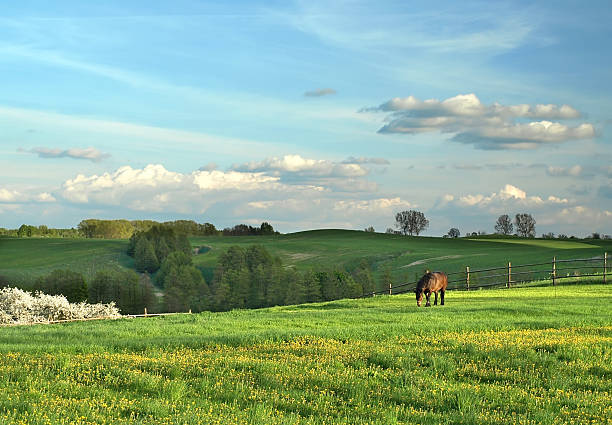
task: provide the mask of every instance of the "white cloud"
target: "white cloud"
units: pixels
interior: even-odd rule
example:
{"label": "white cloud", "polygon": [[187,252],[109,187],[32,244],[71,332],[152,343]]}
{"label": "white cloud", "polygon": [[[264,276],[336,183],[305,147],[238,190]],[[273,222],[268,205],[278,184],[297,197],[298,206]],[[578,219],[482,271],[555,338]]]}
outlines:
{"label": "white cloud", "polygon": [[588,225],[592,225],[592,231],[603,230],[608,231],[612,225],[612,211],[606,210],[599,210],[587,206],[577,205],[572,207],[564,208],[554,217],[556,221],[569,224]]}
{"label": "white cloud", "polygon": [[20,191],[4,188],[0,188],[0,203],[13,204],[20,204],[32,202],[39,203],[47,203],[56,201],[55,197],[51,194],[47,192],[37,193],[31,190],[27,192]]}
{"label": "white cloud", "polygon": [[[506,106],[496,103],[489,105],[483,104],[474,93],[452,97],[442,101],[431,99],[422,101],[412,96],[405,98],[394,98],[375,108],[365,108],[362,112],[389,112],[387,123],[379,129],[379,133],[417,134],[428,132],[454,133],[452,140],[462,143],[471,144],[480,149],[534,149],[545,144],[554,144],[568,141],[589,139],[595,137],[595,129],[591,123],[582,123],[574,127],[551,121],[551,119],[574,119],[580,117],[580,113],[569,105],[559,105],[545,104],[531,105],[523,104]],[[517,122],[516,119],[533,119],[539,121]]]}
{"label": "white cloud", "polygon": [[510,184],[506,184],[499,192],[494,192],[489,195],[479,194],[469,194],[457,197],[450,194],[445,195],[437,204],[441,206],[446,206],[450,204],[461,207],[468,207],[487,208],[493,211],[500,211],[509,206],[526,207],[537,208],[543,206],[557,204],[567,204],[571,201],[565,198],[561,198],[553,195],[543,198],[539,196],[528,196],[524,190]]}
{"label": "white cloud", "polygon": [[93,162],[98,162],[106,158],[110,157],[110,154],[104,153],[93,147],[83,148],[73,148],[64,150],[55,148],[38,147],[27,150],[19,148],[19,151],[24,152],[35,153],[41,158],[68,158],[89,160]]}
{"label": "white cloud", "polygon": [[0,188],[0,202],[13,202],[17,201],[20,197],[20,196],[19,192],[13,190],[9,190],[5,188]]}
{"label": "white cloud", "polygon": [[[63,183],[62,194],[63,198],[73,203],[89,203],[120,206],[135,210],[190,212],[200,212],[216,202],[243,193],[270,190],[281,190],[287,188],[279,182],[279,178],[258,173],[232,171],[224,172],[215,170],[211,171],[195,171],[189,174],[184,174],[166,170],[163,166],[150,164],[142,169],[134,169],[128,166],[120,167],[116,172],[90,176],[80,175]],[[317,189],[297,186],[293,189]]]}
{"label": "white cloud", "polygon": [[[360,228],[364,225],[390,221],[397,210],[412,207],[411,203],[397,196],[373,196],[377,184],[353,177],[335,176],[343,173],[333,172],[335,167],[350,165],[308,160],[300,158],[281,158],[276,161],[269,160],[268,172],[230,170],[194,171],[190,173],[181,173],[168,170],[161,165],[149,165],[139,170],[125,165],[113,172],[99,175],[79,175],[66,181],[59,192],[63,200],[81,208],[101,210],[115,209],[119,215],[124,210],[152,213],[196,215],[205,213],[209,216],[222,216],[224,220],[248,222],[260,220],[272,220],[294,226],[298,223],[308,223],[316,227],[338,226]],[[328,174],[331,163],[333,177],[319,178],[320,184],[305,184],[298,180],[285,182],[276,174],[278,170],[292,170],[296,172],[322,173],[321,168]]]}
{"label": "white cloud", "polygon": [[234,165],[232,168],[238,171],[261,172],[274,172],[306,176],[321,177],[361,177],[368,174],[368,170],[356,162],[348,162],[338,163],[327,160],[308,159],[304,158],[299,155],[284,155],[286,156],[268,158],[262,161],[255,161],[243,164]]}

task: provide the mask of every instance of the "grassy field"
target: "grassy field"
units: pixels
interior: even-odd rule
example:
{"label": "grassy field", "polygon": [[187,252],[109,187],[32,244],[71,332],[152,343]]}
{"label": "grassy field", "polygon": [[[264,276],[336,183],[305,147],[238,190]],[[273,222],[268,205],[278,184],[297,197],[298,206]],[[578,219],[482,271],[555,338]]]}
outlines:
{"label": "grassy field", "polygon": [[[204,272],[206,278],[210,279],[219,254],[232,245],[247,246],[253,244],[263,244],[272,254],[281,256],[285,265],[293,265],[299,269],[330,267],[338,265],[351,270],[364,258],[372,265],[376,277],[380,276],[385,268],[389,267],[396,282],[413,280],[427,268],[434,270],[457,271],[468,265],[472,268],[501,266],[510,261],[516,264],[550,261],[555,254],[558,259],[569,258],[582,258],[600,255],[605,251],[612,252],[612,241],[597,240],[581,241],[502,239],[448,239],[424,237],[412,237],[342,230],[317,230],[276,236],[191,238],[192,245],[211,248],[208,252],[196,256],[194,261]],[[56,268],[68,267],[89,277],[98,269],[109,266],[131,267],[134,263],[125,253],[127,241],[114,240],[24,239],[0,239],[0,275],[23,280],[29,277],[46,273]]]}
{"label": "grassy field", "polygon": [[47,274],[53,270],[65,268],[82,273],[89,278],[95,274],[99,269],[118,267],[133,267],[133,259],[126,255],[127,241],[123,240],[79,239],[25,238],[0,238],[0,275],[7,277],[18,282],[26,282],[37,276]]}
{"label": "grassy field", "polygon": [[196,257],[194,261],[204,269],[213,270],[219,254],[232,245],[263,244],[272,254],[280,256],[285,264],[291,264],[301,270],[339,265],[351,270],[364,258],[373,266],[375,277],[379,277],[387,267],[391,270],[395,282],[412,281],[426,269],[451,272],[463,270],[467,264],[473,269],[501,266],[510,261],[514,264],[520,264],[551,261],[554,255],[559,259],[584,258],[602,255],[604,251],[612,252],[612,241],[560,241],[521,239],[449,239],[425,237],[412,237],[341,230],[319,230],[267,237],[192,238],[193,246],[206,246],[212,248],[207,253]]}
{"label": "grassy field", "polygon": [[81,424],[394,424],[398,423],[531,424],[600,424],[612,422],[612,285],[569,285],[556,287],[447,293],[447,306],[417,309],[413,296],[396,296],[254,310],[142,319],[0,328],[0,424],[76,423]]}

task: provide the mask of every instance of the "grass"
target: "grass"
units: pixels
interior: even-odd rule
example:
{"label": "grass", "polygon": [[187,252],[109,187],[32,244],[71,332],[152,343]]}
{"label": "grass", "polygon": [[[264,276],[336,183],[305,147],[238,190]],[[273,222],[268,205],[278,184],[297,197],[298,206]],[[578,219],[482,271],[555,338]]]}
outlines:
{"label": "grass", "polygon": [[464,292],[449,291],[446,307],[416,308],[414,296],[396,296],[272,308],[158,318],[0,328],[0,423],[44,424],[48,423],[117,424],[240,424],[259,423],[282,424],[379,424],[424,423],[505,424],[612,423],[612,286],[599,284]]}
{"label": "grass", "polygon": [[[317,230],[274,236],[244,237],[205,237],[191,238],[192,246],[211,247],[209,251],[194,257],[194,261],[204,273],[206,279],[210,280],[219,255],[231,245],[247,246],[254,244],[262,244],[273,254],[281,257],[284,264],[294,266],[299,270],[314,268],[341,266],[351,270],[357,266],[362,259],[366,259],[374,269],[375,278],[379,278],[387,267],[391,270],[395,282],[413,281],[427,269],[451,272],[463,270],[468,264],[472,269],[501,266],[511,261],[514,265],[537,262],[548,262],[556,255],[557,259],[584,258],[602,255],[604,251],[612,252],[612,241],[601,240],[573,241],[514,239],[449,239],[425,237],[412,237],[342,230]],[[106,267],[133,267],[133,260],[124,253],[128,245],[126,240],[66,239],[22,239],[0,238],[0,275],[20,282],[65,266],[82,273],[89,279],[98,269]]]}
{"label": "grass", "polygon": [[412,281],[426,269],[450,272],[464,270],[467,264],[473,269],[503,266],[509,261],[516,265],[530,263],[551,261],[554,255],[557,259],[586,258],[602,255],[604,251],[612,251],[612,241],[555,241],[520,239],[449,239],[425,237],[412,237],[341,230],[317,230],[269,237],[228,237],[192,238],[192,245],[212,247],[210,251],[195,258],[196,264],[210,273],[216,264],[218,256],[231,245],[263,244],[272,254],[281,256],[284,264],[294,265],[300,270],[311,268],[342,266],[350,270],[355,267],[365,258],[372,266],[378,279],[389,266],[395,282]]}
{"label": "grass", "polygon": [[0,275],[7,277],[12,281],[28,283],[34,277],[47,274],[56,269],[68,269],[82,273],[89,279],[99,270],[110,267],[133,267],[133,259],[126,255],[127,241],[123,240],[39,238],[0,238]]}

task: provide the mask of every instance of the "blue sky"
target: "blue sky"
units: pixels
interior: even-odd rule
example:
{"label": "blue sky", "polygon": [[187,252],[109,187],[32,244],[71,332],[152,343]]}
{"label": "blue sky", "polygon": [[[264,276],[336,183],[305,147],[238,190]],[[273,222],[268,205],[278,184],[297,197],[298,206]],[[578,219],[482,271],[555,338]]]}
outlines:
{"label": "blue sky", "polygon": [[537,220],[537,231],[584,235],[595,231],[612,234],[612,155],[610,131],[612,98],[611,12],[606,2],[503,2],[357,2],[227,2],[219,4],[198,1],[138,2],[23,1],[2,6],[0,19],[0,227],[16,227],[23,223],[71,227],[84,218],[185,218],[213,222],[218,226],[269,221],[282,232],[327,227],[361,229],[372,224],[379,232],[393,226],[395,211],[415,208],[430,218],[429,235],[442,235],[452,226],[463,231],[492,231],[497,215],[531,212]]}

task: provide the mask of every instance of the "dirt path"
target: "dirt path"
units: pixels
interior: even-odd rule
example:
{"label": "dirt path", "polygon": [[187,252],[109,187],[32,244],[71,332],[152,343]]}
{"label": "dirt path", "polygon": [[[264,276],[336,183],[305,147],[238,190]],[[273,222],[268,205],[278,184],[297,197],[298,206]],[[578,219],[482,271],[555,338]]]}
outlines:
{"label": "dirt path", "polygon": [[[449,259],[455,259],[463,257],[468,257],[464,255],[446,255],[448,256],[443,256],[437,257],[427,258],[415,261],[409,264],[399,267],[402,268],[406,268],[411,267],[417,265],[423,264],[428,261],[444,260]],[[467,256],[475,256],[488,255],[486,254],[474,254],[470,255]]]}

